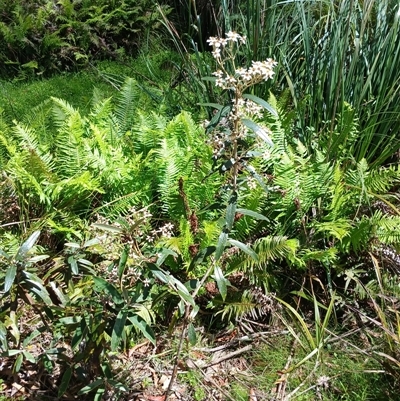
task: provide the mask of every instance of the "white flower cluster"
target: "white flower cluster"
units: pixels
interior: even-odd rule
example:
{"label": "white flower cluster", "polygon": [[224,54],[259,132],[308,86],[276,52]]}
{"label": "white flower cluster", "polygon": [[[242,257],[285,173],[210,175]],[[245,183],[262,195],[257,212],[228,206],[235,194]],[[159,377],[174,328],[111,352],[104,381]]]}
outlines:
{"label": "white flower cluster", "polygon": [[248,99],[239,98],[237,101],[233,100],[234,104],[230,113],[229,117],[233,119],[239,119],[245,117],[252,117],[261,118],[263,109],[260,105]]}
{"label": "white flower cluster", "polygon": [[221,50],[225,47],[230,43],[245,44],[246,40],[246,36],[242,36],[237,33],[233,31],[229,31],[226,35],[226,38],[212,37],[210,37],[207,41],[213,48],[212,54],[215,59],[220,59],[221,55]]}
{"label": "white flower cluster", "polygon": [[258,61],[252,61],[252,65],[247,69],[241,67],[235,70],[235,75],[230,75],[226,73],[221,70],[218,70],[212,74],[216,76],[216,80],[215,85],[224,89],[229,89],[233,87],[246,88],[262,81],[266,81],[273,78],[274,73],[273,69],[277,64],[277,62],[270,58],[262,62]]}

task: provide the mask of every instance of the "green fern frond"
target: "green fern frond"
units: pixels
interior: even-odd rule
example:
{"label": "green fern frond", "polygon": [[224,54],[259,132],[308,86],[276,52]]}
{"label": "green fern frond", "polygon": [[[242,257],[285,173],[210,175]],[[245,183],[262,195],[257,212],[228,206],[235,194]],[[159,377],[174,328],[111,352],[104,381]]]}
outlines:
{"label": "green fern frond", "polygon": [[128,131],[131,127],[135,119],[137,104],[139,97],[139,89],[134,79],[128,77],[120,89],[115,108],[115,113],[117,120],[122,132]]}

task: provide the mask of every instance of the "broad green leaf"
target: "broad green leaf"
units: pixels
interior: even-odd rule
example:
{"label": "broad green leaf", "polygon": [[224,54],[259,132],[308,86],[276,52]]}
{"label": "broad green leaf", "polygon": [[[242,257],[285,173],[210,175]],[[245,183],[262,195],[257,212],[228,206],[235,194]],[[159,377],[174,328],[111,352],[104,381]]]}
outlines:
{"label": "broad green leaf", "polygon": [[215,260],[218,261],[224,252],[228,237],[228,233],[226,231],[222,231],[219,237],[215,253]]}
{"label": "broad green leaf", "polygon": [[194,327],[192,323],[190,323],[188,327],[188,338],[189,342],[193,347],[196,344],[197,340],[196,332]]}
{"label": "broad green leaf", "polygon": [[106,293],[106,294],[110,295],[114,303],[119,304],[123,303],[125,301],[124,300],[119,292],[112,284],[101,278],[96,276],[93,276],[93,280],[95,285],[95,289],[98,291]]}
{"label": "broad green leaf", "polygon": [[16,256],[15,259],[19,261],[24,261],[28,253],[33,247],[38,239],[40,235],[40,231],[35,231],[21,246],[18,251]]}
{"label": "broad green leaf", "polygon": [[178,256],[176,252],[172,251],[172,250],[167,248],[163,248],[159,254],[159,256],[156,263],[157,266],[160,267],[169,255],[170,256],[176,257]]}
{"label": "broad green leaf", "polygon": [[82,319],[81,322],[81,324],[77,327],[76,328],[73,336],[71,340],[71,346],[72,350],[76,350],[81,343],[83,339],[84,331],[86,331],[87,333],[86,323],[84,319]]}
{"label": "broad green leaf", "polygon": [[23,344],[24,347],[27,347],[31,341],[40,335],[44,332],[45,332],[46,328],[44,327],[39,328],[41,329],[37,329],[33,331],[29,335],[29,336],[24,339]]}
{"label": "broad green leaf", "polygon": [[7,270],[5,278],[4,291],[6,293],[9,291],[14,283],[17,271],[17,267],[16,264],[11,264],[9,268]]}
{"label": "broad green leaf", "polygon": [[58,394],[58,398],[60,398],[63,396],[69,385],[71,377],[72,377],[72,368],[70,367],[68,367],[65,371],[62,377],[61,382],[59,385]]}
{"label": "broad green leaf", "polygon": [[166,284],[168,284],[170,280],[169,279],[169,275],[167,275],[162,271],[159,269],[151,268],[151,271],[154,277],[162,282]]}
{"label": "broad green leaf", "polygon": [[86,386],[79,390],[78,395],[81,395],[86,394],[90,392],[94,389],[97,388],[103,384],[104,384],[104,380],[100,378],[101,379],[98,379]]}
{"label": "broad green leaf", "polygon": [[64,244],[67,248],[68,247],[76,249],[80,249],[81,247],[79,243],[75,243],[67,242]]}
{"label": "broad green leaf", "polygon": [[49,255],[37,255],[35,256],[34,256],[28,259],[27,262],[32,263],[36,263],[38,262],[49,258]]}
{"label": "broad green leaf", "polygon": [[258,220],[263,220],[268,221],[268,218],[261,214],[257,212],[247,209],[241,208],[237,208],[235,212],[240,213],[247,216],[252,217]]}
{"label": "broad green leaf", "polygon": [[224,106],[217,103],[200,103],[197,105],[205,107],[210,107],[214,108],[218,110],[221,110]]}
{"label": "broad green leaf", "polygon": [[226,226],[228,231],[230,231],[231,230],[235,220],[237,203],[237,193],[233,192],[230,197],[229,200],[226,213]]}
{"label": "broad green leaf", "polygon": [[107,382],[113,387],[119,390],[120,391],[126,392],[130,389],[123,384],[112,379],[108,379]]}
{"label": "broad green leaf", "polygon": [[118,227],[113,226],[104,224],[93,224],[93,227],[98,228],[102,230],[111,232],[116,233],[122,233],[123,231],[123,229]]}
{"label": "broad green leaf", "polygon": [[258,104],[263,107],[271,113],[274,117],[278,117],[278,113],[277,112],[268,102],[263,99],[251,94],[243,94],[243,98],[248,99]]}
{"label": "broad green leaf", "polygon": [[119,280],[121,280],[125,270],[129,253],[128,248],[126,245],[123,250],[119,261],[118,268],[118,276]]}
{"label": "broad green leaf", "polygon": [[71,267],[71,270],[73,274],[78,275],[79,273],[79,268],[77,262],[77,261],[74,256],[70,256],[67,260],[67,261]]}
{"label": "broad green leaf", "polygon": [[16,360],[13,366],[13,371],[14,373],[18,373],[19,372],[22,365],[23,360],[24,358],[24,356],[21,352],[16,359]]}
{"label": "broad green leaf", "polygon": [[124,335],[124,330],[128,314],[126,311],[121,310],[118,314],[116,318],[112,332],[111,339],[111,351],[116,351],[120,343],[123,339]]}
{"label": "broad green leaf", "polygon": [[129,321],[138,329],[142,332],[142,333],[153,345],[157,345],[156,344],[155,336],[150,326],[140,317],[136,315],[132,315],[134,316],[128,316]]}
{"label": "broad green leaf", "polygon": [[87,241],[83,244],[82,248],[85,248],[99,244],[101,242],[99,238],[94,238],[92,239],[91,239]]}
{"label": "broad green leaf", "polygon": [[215,246],[209,246],[203,249],[199,252],[197,254],[193,259],[190,265],[189,270],[189,271],[195,267],[197,265],[203,262],[207,257],[211,255],[215,252],[216,248]]}
{"label": "broad green leaf", "polygon": [[35,358],[31,353],[25,350],[24,349],[23,354],[24,356],[26,360],[27,360],[32,363],[36,363],[36,359]]}
{"label": "broad green leaf", "polygon": [[246,127],[250,129],[256,134],[265,142],[270,146],[273,146],[273,143],[266,130],[251,120],[247,119],[243,119],[241,120]]}
{"label": "broad green leaf", "polygon": [[232,245],[237,247],[244,252],[250,256],[256,261],[258,261],[258,256],[250,247],[243,243],[239,241],[231,239],[228,239],[228,242]]}
{"label": "broad green leaf", "polygon": [[214,271],[214,277],[221,295],[221,296],[224,301],[227,295],[227,283],[229,283],[229,281],[225,278],[221,269],[219,266],[215,266]]}

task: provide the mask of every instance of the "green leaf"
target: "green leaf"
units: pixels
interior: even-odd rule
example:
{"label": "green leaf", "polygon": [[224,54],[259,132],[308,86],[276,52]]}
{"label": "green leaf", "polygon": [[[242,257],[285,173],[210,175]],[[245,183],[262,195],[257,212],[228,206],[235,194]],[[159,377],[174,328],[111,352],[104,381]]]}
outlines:
{"label": "green leaf", "polygon": [[244,252],[250,256],[256,261],[258,261],[258,256],[250,247],[243,243],[239,241],[231,239],[228,239],[228,242],[232,245],[237,247]]}
{"label": "green leaf", "polygon": [[197,265],[201,263],[209,256],[215,252],[216,248],[215,246],[209,246],[203,249],[199,252],[197,254],[193,259],[190,265],[189,270],[189,271],[195,267]]}
{"label": "green leaf", "polygon": [[250,129],[255,133],[265,142],[270,146],[273,146],[273,143],[268,134],[266,130],[251,120],[247,119],[243,119],[241,120],[246,127]]}
{"label": "green leaf", "polygon": [[71,267],[71,270],[73,274],[78,275],[79,273],[79,269],[77,261],[75,258],[75,256],[70,256],[67,260],[67,261]]}
{"label": "green leaf", "polygon": [[7,259],[7,260],[11,260],[9,259],[13,258],[1,249],[0,250],[0,256],[1,256]]}
{"label": "green leaf", "polygon": [[16,359],[16,360],[13,367],[13,371],[14,373],[18,373],[19,372],[22,365],[23,360],[24,356],[21,352]]}
{"label": "green leaf", "polygon": [[221,110],[224,106],[217,103],[200,103],[197,105],[205,107],[210,107],[214,108],[218,110]]}
{"label": "green leaf", "polygon": [[237,203],[237,194],[236,192],[232,192],[231,196],[230,196],[227,208],[226,215],[226,227],[229,232],[232,228],[235,220]]}
{"label": "green leaf", "polygon": [[7,270],[5,278],[4,292],[7,293],[11,288],[14,283],[17,271],[17,267],[16,264],[11,264],[9,268]]}
{"label": "green leaf", "polygon": [[215,266],[214,271],[214,278],[216,282],[222,298],[224,301],[227,295],[227,284],[229,284],[229,281],[225,278],[221,269],[219,266]]}
{"label": "green leaf", "polygon": [[248,209],[238,208],[236,210],[237,213],[240,213],[247,216],[252,217],[258,220],[261,220],[268,221],[268,218],[263,215],[259,213]]}
{"label": "green leaf", "polygon": [[23,354],[24,356],[26,360],[27,360],[32,363],[36,363],[36,359],[35,358],[31,353],[25,350],[24,349]]}
{"label": "green leaf", "polygon": [[139,329],[146,338],[154,345],[156,345],[156,342],[154,333],[151,328],[141,317],[137,315],[132,315],[134,316],[128,316],[128,320],[138,329]]}
{"label": "green leaf", "polygon": [[123,250],[119,261],[118,268],[118,277],[121,282],[121,280],[125,270],[129,253],[128,251],[128,247],[126,245]]}
{"label": "green leaf", "polygon": [[83,244],[82,248],[85,248],[99,244],[101,242],[99,238],[94,238],[92,239],[91,239],[87,241]]}
{"label": "green leaf", "polygon": [[95,223],[97,224],[93,224],[93,227],[106,231],[114,233],[122,233],[123,231],[123,229],[118,227],[113,226],[104,224],[99,224]]}
{"label": "green leaf", "polygon": [[111,339],[111,351],[116,351],[118,347],[124,336],[123,335],[126,322],[128,314],[126,311],[121,310],[118,314],[116,318],[112,332]]}
{"label": "green leaf", "polygon": [[120,304],[124,302],[124,300],[119,292],[113,285],[109,283],[105,280],[99,277],[95,276],[93,276],[93,280],[95,284],[95,289],[98,291],[103,292],[111,296],[112,299],[115,304]]}
{"label": "green leaf", "polygon": [[63,396],[69,385],[72,374],[72,368],[70,367],[68,367],[65,371],[62,377],[61,382],[59,386],[58,393],[58,398],[60,398]]}
{"label": "green leaf", "polygon": [[278,117],[278,113],[277,112],[268,102],[263,99],[251,94],[243,94],[243,98],[248,99],[258,104],[263,107],[271,113],[274,117]]}
{"label": "green leaf", "polygon": [[219,237],[215,253],[215,260],[218,261],[222,255],[225,249],[226,243],[228,238],[228,234],[225,230],[223,231],[222,231]]}
{"label": "green leaf", "polygon": [[189,342],[193,347],[196,344],[197,340],[196,332],[194,327],[192,323],[190,323],[188,327],[188,338]]}
{"label": "green leaf", "polygon": [[97,388],[103,384],[104,384],[104,380],[102,379],[98,379],[93,382],[79,390],[78,395],[81,395],[86,394]]}
{"label": "green leaf", "polygon": [[15,259],[19,261],[24,261],[28,253],[33,247],[38,239],[40,235],[40,231],[35,231],[21,246],[18,251],[16,256]]}
{"label": "green leaf", "polygon": [[129,391],[129,388],[125,386],[125,385],[112,379],[108,379],[107,381],[111,386],[120,391],[126,392]]}
{"label": "green leaf", "polygon": [[172,251],[172,250],[167,248],[163,248],[159,254],[159,256],[156,263],[157,266],[160,267],[169,255],[170,256],[176,257],[178,256],[176,252]]}

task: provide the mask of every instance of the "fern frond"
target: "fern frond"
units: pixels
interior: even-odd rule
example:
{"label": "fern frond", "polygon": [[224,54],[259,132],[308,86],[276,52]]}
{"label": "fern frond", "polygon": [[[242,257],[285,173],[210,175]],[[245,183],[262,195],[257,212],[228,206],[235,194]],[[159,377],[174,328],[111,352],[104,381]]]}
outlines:
{"label": "fern frond", "polygon": [[128,77],[123,84],[119,91],[115,108],[115,113],[117,120],[122,132],[128,131],[131,127],[134,121],[136,115],[135,111],[137,108],[137,104],[139,97],[139,89],[134,79]]}

